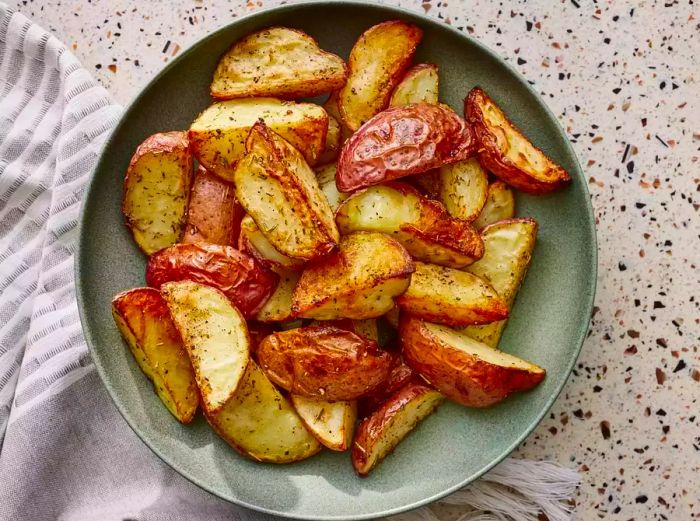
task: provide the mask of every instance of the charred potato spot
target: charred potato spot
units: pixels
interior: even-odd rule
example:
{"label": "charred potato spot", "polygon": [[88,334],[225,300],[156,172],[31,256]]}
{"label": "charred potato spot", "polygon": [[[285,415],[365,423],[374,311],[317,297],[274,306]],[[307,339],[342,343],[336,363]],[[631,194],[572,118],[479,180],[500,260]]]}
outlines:
{"label": "charred potato spot", "polygon": [[468,120],[474,128],[479,145],[479,160],[491,172],[513,187],[532,194],[543,194],[562,188],[572,179],[563,168],[555,163],[541,150],[532,144],[483,90],[477,87],[470,92],[465,101],[465,113]]}
{"label": "charred potato spot", "polygon": [[294,98],[311,97],[340,88],[345,83],[347,75],[346,65],[340,57],[322,50],[314,39],[302,31],[283,27],[273,27],[249,35],[234,43],[230,50],[224,55],[217,66],[211,86],[211,93],[214,98],[222,99],[243,98],[257,96],[271,96],[289,99]]}
{"label": "charred potato spot", "polygon": [[172,321],[166,304],[158,291],[151,288],[137,288],[119,294],[113,299],[112,306],[113,317],[129,348],[139,366],[147,377],[153,382],[154,390],[170,412],[182,423],[189,423],[195,415],[199,402],[194,373],[180,335]]}
{"label": "charred potato spot", "polygon": [[130,162],[125,178],[122,210],[128,227],[141,250],[148,255],[177,242],[181,237],[186,217],[193,173],[193,159],[190,153],[186,132],[169,132],[155,134],[146,139],[137,149]]}
{"label": "charred potato spot", "polygon": [[204,167],[228,181],[232,181],[236,165],[246,152],[246,141],[253,126],[261,119],[267,126],[286,140],[299,151],[310,164],[314,164],[324,147],[328,126],[328,116],[323,108],[311,103],[298,103],[281,101],[273,98],[250,98],[218,102],[205,109],[192,124],[188,133],[192,151],[197,159]]}
{"label": "charred potato spot", "polygon": [[343,121],[352,131],[356,131],[362,124],[387,107],[392,91],[400,80],[405,69],[409,66],[423,33],[419,27],[399,21],[390,21],[373,26],[362,34],[351,51],[349,61],[349,73],[347,82],[338,93],[338,102]]}
{"label": "charred potato spot", "polygon": [[339,237],[333,214],[326,198],[321,191],[314,173],[297,150],[281,137],[265,126],[262,122],[258,122],[251,131],[247,144],[247,153],[235,171],[234,176],[238,198],[267,240],[282,254],[299,259],[313,259],[329,253],[336,245]]}

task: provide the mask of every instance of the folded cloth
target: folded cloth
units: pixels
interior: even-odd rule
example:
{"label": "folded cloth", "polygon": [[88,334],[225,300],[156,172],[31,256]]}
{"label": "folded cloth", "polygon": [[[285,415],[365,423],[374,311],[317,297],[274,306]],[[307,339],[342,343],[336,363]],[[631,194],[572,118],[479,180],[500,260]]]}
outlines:
{"label": "folded cloth", "polygon": [[[20,14],[0,3],[0,445],[0,520],[169,520],[260,520],[273,518],[224,502],[193,485],[159,460],[131,431],[108,396],[95,371],[81,331],[74,292],[73,269],[79,207],[83,189],[105,139],[118,120],[122,110],[58,40]],[[460,512],[470,511],[462,519],[530,521],[543,511],[551,521],[570,519],[567,503],[578,485],[578,473],[551,463],[509,459],[471,486],[446,499],[443,503],[460,505]],[[405,520],[436,519],[436,507],[397,516]]]}

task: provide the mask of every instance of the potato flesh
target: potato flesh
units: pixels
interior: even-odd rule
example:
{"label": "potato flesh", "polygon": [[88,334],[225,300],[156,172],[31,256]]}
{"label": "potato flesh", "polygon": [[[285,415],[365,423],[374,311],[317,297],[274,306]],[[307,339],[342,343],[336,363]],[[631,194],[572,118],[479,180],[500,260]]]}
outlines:
{"label": "potato flesh", "polygon": [[299,152],[286,141],[259,122],[251,132],[248,140],[246,155],[237,167],[234,177],[238,199],[256,223],[267,240],[281,253],[294,258],[310,260],[327,254],[336,246],[339,236],[333,214],[326,198],[321,191],[315,175]]}
{"label": "potato flesh", "polygon": [[413,264],[407,253],[399,243],[381,234],[360,232],[343,237],[340,243],[339,251],[308,267],[303,273],[295,289],[293,299],[293,312],[299,317],[326,320],[340,318],[363,319],[380,317],[394,306],[394,297],[404,292],[410,283],[410,275],[413,271]]}
{"label": "potato flesh", "polygon": [[415,103],[430,103],[434,104],[438,103],[439,91],[439,84],[438,69],[436,65],[430,64],[418,64],[407,71],[404,77],[394,90],[392,94],[389,106],[400,106]]}
{"label": "potato flesh", "polygon": [[215,103],[203,111],[192,124],[189,131],[190,141],[195,154],[200,163],[208,169],[227,180],[232,181],[236,163],[246,154],[246,142],[249,132],[257,121],[263,120],[267,126],[286,140],[300,152],[308,162],[314,163],[325,146],[325,138],[328,127],[328,116],[322,108],[315,104],[286,102],[272,98],[250,98],[233,100]]}
{"label": "potato flesh", "polygon": [[479,215],[486,201],[488,192],[488,176],[475,157],[468,160],[440,167],[440,199],[449,213],[454,217],[470,222],[475,220]]}
{"label": "potato flesh", "polygon": [[280,277],[276,290],[259,311],[255,318],[262,322],[283,322],[292,318],[291,308],[293,291],[300,277],[300,273],[294,271],[277,269],[276,271]]}
{"label": "potato flesh", "polygon": [[407,291],[397,299],[397,303],[402,310],[429,321],[455,326],[489,323],[507,316],[508,308],[492,287],[473,274],[458,270],[435,265],[416,262],[410,285]]}
{"label": "potato flesh", "polygon": [[[481,260],[466,268],[469,272],[489,281],[498,294],[507,304],[511,308],[518,290],[526,274],[535,245],[537,230],[537,223],[530,219],[513,219],[513,220],[494,223],[483,230],[482,236],[485,244],[485,253]],[[497,347],[507,320],[503,320],[480,326],[468,326],[460,330],[467,335],[491,347]]]}
{"label": "potato flesh", "polygon": [[276,463],[285,463],[302,460],[316,454],[321,448],[319,442],[309,433],[301,419],[292,406],[270,381],[254,361],[251,359],[241,379],[238,391],[223,406],[217,413],[207,415],[207,419],[217,432],[221,436],[240,452],[256,461]]}
{"label": "potato flesh", "polygon": [[343,143],[342,132],[341,126],[337,119],[329,114],[328,116],[329,122],[326,137],[324,149],[317,159],[317,163],[321,165],[328,164],[336,160]]}
{"label": "potato flesh", "polygon": [[203,405],[206,411],[212,413],[220,410],[235,392],[248,362],[249,354],[249,341],[246,323],[241,314],[222,293],[213,288],[189,281],[167,282],[160,287],[174,322],[181,335],[194,370],[197,383],[203,399]]}
{"label": "potato flesh", "polygon": [[148,255],[177,242],[182,234],[187,208],[192,175],[191,170],[191,162],[183,168],[180,156],[182,151],[148,154],[141,157],[134,165],[127,179],[124,200],[124,212],[136,243]]}
{"label": "potato flesh", "polygon": [[480,214],[473,224],[476,229],[482,229],[487,226],[496,222],[513,218],[515,213],[515,201],[513,191],[502,181],[497,181],[489,184],[486,202]]}
{"label": "potato flesh", "polygon": [[157,290],[150,288],[136,288],[115,297],[112,308],[113,316],[116,323],[138,365],[153,384],[156,393],[169,411],[182,423],[189,423],[195,414],[199,401],[194,374],[185,348],[178,332],[170,317],[167,306]]}
{"label": "potato flesh", "polygon": [[335,212],[342,203],[348,198],[349,194],[338,191],[335,181],[336,165],[334,164],[329,164],[317,169],[316,173],[319,186],[328,201],[331,210]]}
{"label": "potato flesh", "polygon": [[286,256],[280,253],[266,238],[250,215],[246,215],[241,222],[241,231],[242,239],[240,242],[239,248],[253,256],[264,264],[274,267],[279,267],[292,269],[300,267],[303,263],[303,261]]}
{"label": "potato flesh", "polygon": [[236,42],[220,61],[215,72],[211,87],[212,97],[226,99],[259,96],[273,96],[285,98],[312,97],[339,88],[345,83],[346,69],[344,61],[336,55],[321,50],[312,37],[298,30],[281,27],[274,27],[251,34]]}
{"label": "potato flesh", "polygon": [[357,405],[355,401],[344,401],[330,402],[292,394],[291,399],[293,406],[310,432],[325,446],[331,450],[340,451],[346,450],[350,445],[357,415]]}
{"label": "potato flesh", "polygon": [[347,126],[354,131],[376,114],[387,107],[391,93],[400,80],[403,72],[409,64],[422,37],[422,32],[418,27],[398,21],[390,21],[372,27],[363,33],[353,47],[349,60],[350,71],[347,82],[338,95],[340,111]]}

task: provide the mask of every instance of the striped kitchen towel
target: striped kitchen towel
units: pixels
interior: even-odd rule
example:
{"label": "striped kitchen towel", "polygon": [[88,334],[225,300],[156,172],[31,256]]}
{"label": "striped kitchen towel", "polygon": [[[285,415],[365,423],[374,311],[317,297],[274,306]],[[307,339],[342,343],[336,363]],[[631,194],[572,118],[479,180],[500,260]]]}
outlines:
{"label": "striped kitchen towel", "polygon": [[[122,111],[62,43],[20,14],[0,3],[0,502],[0,520],[198,520],[265,519],[270,518],[218,500],[181,477],[150,452],[130,430],[107,395],[92,364],[79,323],[74,290],[73,269],[79,208],[83,189],[109,131],[114,127]],[[535,519],[543,511],[551,521],[571,519],[566,500],[571,498],[579,480],[577,473],[552,463],[508,459],[477,483],[443,501],[458,506],[465,519],[530,521]],[[438,519],[439,505],[400,516],[403,520]]]}

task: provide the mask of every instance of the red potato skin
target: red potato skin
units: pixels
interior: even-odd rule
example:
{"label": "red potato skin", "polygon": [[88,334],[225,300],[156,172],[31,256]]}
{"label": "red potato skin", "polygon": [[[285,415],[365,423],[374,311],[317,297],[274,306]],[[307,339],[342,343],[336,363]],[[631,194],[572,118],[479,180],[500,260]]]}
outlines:
{"label": "red potato skin", "polygon": [[240,231],[240,224],[245,214],[245,210],[238,202],[235,196],[235,186],[208,171],[201,165],[197,171],[192,188],[190,198],[186,225],[182,240],[183,243],[206,243],[233,246],[237,244]]}
{"label": "red potato skin", "polygon": [[378,114],[364,124],[344,145],[339,156],[336,180],[338,191],[347,192],[425,171],[469,158],[477,152],[475,136],[465,121],[452,111],[439,105],[421,103],[392,108]]}
{"label": "red potato skin", "polygon": [[[134,320],[127,324],[130,325],[135,337],[140,339],[143,338],[143,331],[147,320],[161,321],[163,328],[167,335],[175,343],[182,345],[182,339],[172,320],[169,310],[165,301],[158,290],[151,288],[136,288],[122,292],[115,296],[112,302],[113,309],[118,312],[120,316],[127,317],[132,316],[137,312],[141,319],[138,323]],[[134,325],[139,326],[139,331],[134,330]],[[186,357],[186,352],[183,344],[182,350]]]}
{"label": "red potato skin", "polygon": [[354,400],[371,393],[385,381],[394,362],[394,355],[378,347],[376,343],[349,331],[335,327],[326,325],[300,328],[275,333],[265,338],[258,347],[257,356],[261,367],[273,382],[289,392],[312,398],[319,398],[330,401]]}
{"label": "red potato skin", "polygon": [[[434,389],[427,384],[419,377],[414,375],[410,378],[384,401],[381,406],[360,422],[355,431],[351,457],[354,468],[360,477],[365,477],[368,472],[366,468],[368,459],[366,453],[362,448],[373,445],[375,440],[381,436],[386,424],[391,422],[392,418],[410,402],[429,392],[434,392]],[[433,405],[433,410],[442,403],[438,402]]]}
{"label": "red potato skin", "polygon": [[[132,171],[134,164],[143,156],[149,154],[168,153],[179,149],[187,151],[189,147],[188,133],[185,131],[171,131],[169,132],[157,133],[152,135],[147,138],[138,146],[131,159],[127,172]],[[189,165],[189,170],[192,170],[192,163],[193,165],[192,155],[188,153],[185,165]]]}
{"label": "red potato skin", "polygon": [[373,393],[363,398],[358,401],[358,417],[363,418],[371,414],[382,406],[390,397],[393,394],[406,384],[408,381],[417,376],[415,372],[407,365],[401,356],[397,356],[395,365],[392,368],[387,378],[379,388]]}
{"label": "red potato skin", "polygon": [[450,399],[467,407],[487,407],[501,401],[514,392],[524,391],[534,388],[545,378],[545,373],[534,373],[524,370],[502,367],[487,363],[458,349],[442,343],[424,327],[424,322],[403,312],[400,317],[399,332],[403,356],[407,364],[435,388]]}
{"label": "red potato skin", "polygon": [[[481,107],[487,99],[496,104],[481,88],[477,87],[470,91],[464,102],[464,110],[466,119],[473,128],[478,146],[478,155],[481,165],[507,184],[521,191],[535,195],[541,195],[561,189],[570,183],[571,177],[562,167],[555,165],[556,169],[554,173],[548,174],[553,176],[552,182],[536,178],[521,169],[504,155],[499,148],[496,137],[485,122]],[[514,128],[518,128],[506,116],[508,123]]]}
{"label": "red potato skin", "polygon": [[154,253],[149,259],[146,271],[146,281],[149,286],[159,288],[162,284],[172,281],[189,280],[214,287],[222,292],[240,311],[244,317],[249,318],[257,313],[274,291],[279,280],[279,276],[260,265],[255,259],[229,246],[199,243],[200,244],[177,244]]}

